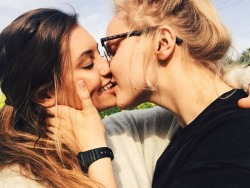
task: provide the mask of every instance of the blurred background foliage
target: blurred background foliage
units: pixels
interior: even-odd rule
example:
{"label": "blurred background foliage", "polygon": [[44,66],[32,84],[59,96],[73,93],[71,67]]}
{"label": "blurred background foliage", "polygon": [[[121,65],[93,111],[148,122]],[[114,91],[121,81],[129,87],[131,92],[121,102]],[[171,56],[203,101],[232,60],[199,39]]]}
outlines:
{"label": "blurred background foliage", "polygon": [[4,104],[5,100],[5,96],[0,92],[0,108],[2,108]]}
{"label": "blurred background foliage", "polygon": [[[116,107],[113,108],[111,108],[100,113],[101,117],[104,118],[105,118],[114,113],[116,113],[122,111],[124,111]],[[130,110],[137,109],[139,110],[144,109],[151,108],[155,106],[155,104],[147,102],[145,103],[143,103],[138,106],[134,108],[128,109]]]}

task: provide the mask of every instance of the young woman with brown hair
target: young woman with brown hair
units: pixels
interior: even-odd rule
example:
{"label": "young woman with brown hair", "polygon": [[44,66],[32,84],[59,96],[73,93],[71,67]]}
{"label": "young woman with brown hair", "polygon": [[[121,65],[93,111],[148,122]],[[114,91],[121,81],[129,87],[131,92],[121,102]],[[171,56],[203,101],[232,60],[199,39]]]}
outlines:
{"label": "young woman with brown hair", "polygon": [[[81,187],[91,188],[104,187],[116,187],[112,174],[111,161],[109,157],[99,160],[96,164],[100,163],[101,168],[95,171],[90,169],[88,174],[82,172],[75,152],[60,141],[60,135],[54,139],[47,137],[48,124],[47,119],[49,115],[46,109],[52,106],[61,104],[68,105],[77,109],[82,109],[82,105],[87,105],[92,100],[84,99],[86,95],[93,100],[96,107],[101,110],[115,105],[115,97],[111,89],[112,85],[108,63],[100,56],[96,42],[86,30],[78,24],[77,14],[64,12],[56,9],[42,8],[26,12],[17,18],[0,33],[0,77],[1,89],[6,97],[6,105],[1,109],[0,118],[0,187],[52,187],[56,188]],[[81,143],[80,151],[101,147],[106,148],[105,131],[96,108],[88,108],[91,112],[91,118],[95,119],[96,124],[91,126],[85,137],[89,138],[91,131],[98,136],[93,144],[92,139],[87,139],[86,143]],[[83,98],[78,97],[76,88],[80,89],[80,94]],[[102,172],[103,176],[94,175]],[[86,88],[88,86],[89,94]]]}

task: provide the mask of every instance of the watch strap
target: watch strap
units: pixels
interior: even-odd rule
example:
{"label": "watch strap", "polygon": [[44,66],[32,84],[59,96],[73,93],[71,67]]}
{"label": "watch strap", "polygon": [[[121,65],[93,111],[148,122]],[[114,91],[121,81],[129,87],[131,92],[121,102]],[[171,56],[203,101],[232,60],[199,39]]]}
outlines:
{"label": "watch strap", "polygon": [[79,152],[79,154],[77,156],[78,161],[83,172],[87,173],[88,171],[89,166],[94,162],[102,158],[110,157],[112,161],[114,158],[113,153],[111,149],[107,147],[101,147],[99,148],[92,149],[84,152]]}

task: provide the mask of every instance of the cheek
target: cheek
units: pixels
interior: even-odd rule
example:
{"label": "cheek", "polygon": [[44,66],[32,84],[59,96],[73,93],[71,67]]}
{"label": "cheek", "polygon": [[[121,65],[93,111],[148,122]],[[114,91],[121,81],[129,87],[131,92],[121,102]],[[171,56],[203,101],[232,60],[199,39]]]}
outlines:
{"label": "cheek", "polygon": [[81,71],[80,71],[76,73],[71,77],[71,76],[66,79],[64,79],[63,84],[64,85],[63,88],[60,93],[61,95],[60,99],[61,97],[63,100],[63,104],[66,104],[72,107],[74,107],[78,109],[81,109],[81,103],[76,91],[76,87],[77,83],[79,80],[83,80],[87,87],[91,97],[96,93],[98,92],[101,86],[100,76],[94,72],[89,72],[89,73],[85,71],[84,73]]}
{"label": "cheek", "polygon": [[113,59],[110,64],[110,70],[114,77],[117,78],[122,77],[123,80],[125,75],[126,79],[125,77],[126,81],[129,77],[130,75],[131,63],[130,60],[132,59],[127,56],[122,56],[121,54],[117,54]]}
{"label": "cheek", "polygon": [[117,82],[117,79],[120,79],[126,70],[125,67],[120,65],[120,61],[118,64],[118,61],[113,63],[110,65],[110,70],[112,75],[115,79]]}
{"label": "cheek", "polygon": [[92,96],[92,98],[91,98],[94,105],[97,109],[99,111],[106,110],[108,108],[116,106],[116,97],[112,94],[104,96]]}
{"label": "cheek", "polygon": [[71,107],[73,107],[79,109],[81,108],[79,101],[79,100],[76,93],[75,86],[74,82],[71,80],[72,81],[66,80],[65,79],[62,86],[60,86],[57,96],[57,100],[59,105],[67,105]]}
{"label": "cheek", "polygon": [[88,74],[88,75],[86,74],[83,78],[83,76],[78,78],[77,81],[79,80],[83,80],[86,85],[91,96],[96,92],[98,92],[101,86],[101,79],[99,75],[97,74]]}
{"label": "cheek", "polygon": [[128,43],[124,43],[126,44],[121,45],[117,50],[115,55],[112,60],[110,64],[110,69],[112,73],[112,74],[116,75],[115,74],[119,75],[120,74],[127,74],[127,73],[129,70],[131,58],[131,48],[129,48],[129,46],[125,45]]}

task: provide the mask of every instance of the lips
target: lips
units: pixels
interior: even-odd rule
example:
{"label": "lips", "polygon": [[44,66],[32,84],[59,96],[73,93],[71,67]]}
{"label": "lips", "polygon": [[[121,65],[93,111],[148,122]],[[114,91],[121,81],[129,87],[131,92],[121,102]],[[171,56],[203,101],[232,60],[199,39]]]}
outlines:
{"label": "lips", "polygon": [[101,88],[100,90],[101,92],[110,90],[110,89],[116,85],[116,83],[114,82],[109,82],[109,83],[102,87]]}

